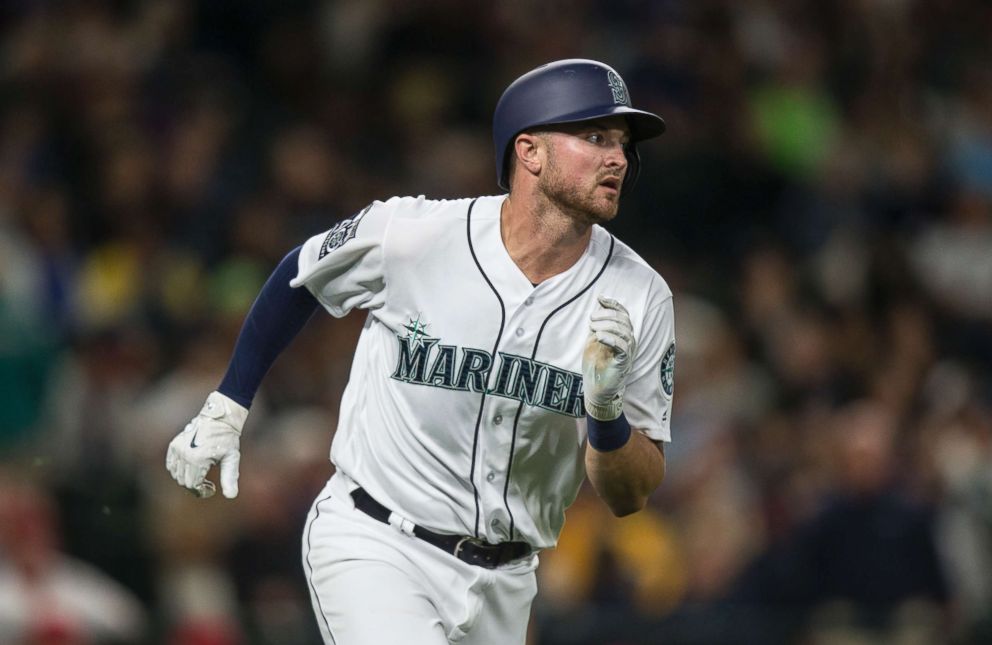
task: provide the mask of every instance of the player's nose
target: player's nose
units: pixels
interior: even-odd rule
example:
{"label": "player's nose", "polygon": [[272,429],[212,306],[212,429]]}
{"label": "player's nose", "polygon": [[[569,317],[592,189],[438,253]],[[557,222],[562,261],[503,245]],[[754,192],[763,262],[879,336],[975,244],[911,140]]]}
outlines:
{"label": "player's nose", "polygon": [[605,159],[605,163],[607,167],[614,169],[619,173],[625,172],[628,162],[625,152],[625,146],[619,143],[617,143],[608,147]]}

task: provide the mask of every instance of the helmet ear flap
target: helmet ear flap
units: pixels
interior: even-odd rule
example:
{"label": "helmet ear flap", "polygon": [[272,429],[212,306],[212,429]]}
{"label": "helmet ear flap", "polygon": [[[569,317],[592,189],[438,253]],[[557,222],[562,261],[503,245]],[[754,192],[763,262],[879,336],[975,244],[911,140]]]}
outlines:
{"label": "helmet ear flap", "polygon": [[631,142],[626,147],[624,152],[628,163],[627,171],[623,183],[623,195],[635,186],[640,173],[640,155],[635,143]]}

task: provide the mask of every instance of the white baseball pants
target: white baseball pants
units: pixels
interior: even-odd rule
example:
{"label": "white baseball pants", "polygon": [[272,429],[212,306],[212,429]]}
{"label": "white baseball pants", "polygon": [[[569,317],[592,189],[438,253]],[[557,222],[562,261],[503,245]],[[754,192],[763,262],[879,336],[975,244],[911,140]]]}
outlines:
{"label": "white baseball pants", "polygon": [[524,645],[532,601],[536,594],[537,555],[492,570],[465,563],[436,547],[372,518],[354,507],[347,478],[339,473],[334,475],[314,502],[303,533],[302,556],[316,618],[326,645],[520,645]]}

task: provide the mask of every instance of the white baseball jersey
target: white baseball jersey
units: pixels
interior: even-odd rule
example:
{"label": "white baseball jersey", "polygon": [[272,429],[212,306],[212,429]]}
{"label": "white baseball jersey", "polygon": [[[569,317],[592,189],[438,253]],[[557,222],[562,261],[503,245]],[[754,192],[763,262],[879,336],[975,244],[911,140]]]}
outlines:
{"label": "white baseball jersey", "polygon": [[405,197],[379,202],[304,243],[293,287],[306,286],[331,314],[340,317],[357,307],[369,311],[356,351],[330,456],[338,469],[366,489],[373,498],[417,524],[439,533],[471,535],[494,543],[519,539],[539,548],[553,547],[584,476],[585,423],[581,371],[582,355],[598,294],[618,300],[628,310],[638,346],[625,391],[624,411],[630,424],[654,440],[669,441],[674,362],[674,330],[671,292],[664,280],[627,246],[596,225],[586,252],[571,269],[533,286],[509,256],[500,236],[500,211],[505,195],[448,201]]}

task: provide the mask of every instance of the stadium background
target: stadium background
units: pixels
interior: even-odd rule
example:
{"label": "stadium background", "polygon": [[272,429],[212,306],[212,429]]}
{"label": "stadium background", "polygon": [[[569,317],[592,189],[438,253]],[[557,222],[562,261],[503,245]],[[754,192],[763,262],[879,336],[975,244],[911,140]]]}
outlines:
{"label": "stadium background", "polygon": [[312,323],[269,375],[246,430],[241,496],[198,502],[174,486],[163,466],[165,445],[219,380],[244,311],[269,271],[288,249],[376,199],[404,193],[446,198],[496,192],[489,128],[492,108],[506,83],[538,63],[574,55],[606,60],[622,72],[637,104],[665,116],[669,133],[642,148],[644,175],[612,229],[659,269],[676,293],[678,364],[669,476],[645,513],[616,521],[586,492],[570,513],[560,549],[543,556],[532,640],[535,645],[643,645],[659,643],[973,643],[992,641],[992,53],[992,6],[983,1],[641,0],[476,3],[453,0],[212,0],[9,0],[0,9],[0,642],[19,645],[117,643],[304,645],[317,642],[298,556],[303,515],[329,470],[326,453],[361,316]]}

